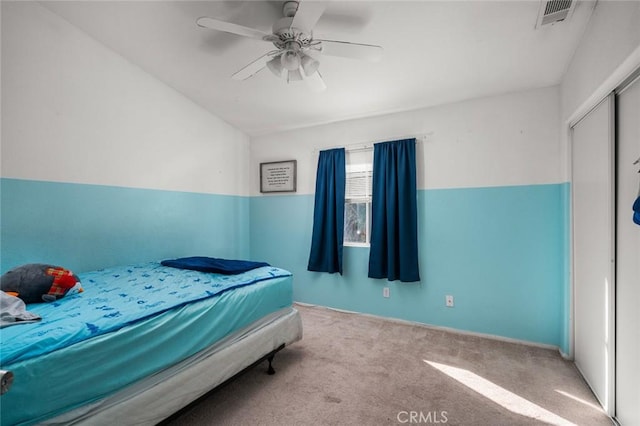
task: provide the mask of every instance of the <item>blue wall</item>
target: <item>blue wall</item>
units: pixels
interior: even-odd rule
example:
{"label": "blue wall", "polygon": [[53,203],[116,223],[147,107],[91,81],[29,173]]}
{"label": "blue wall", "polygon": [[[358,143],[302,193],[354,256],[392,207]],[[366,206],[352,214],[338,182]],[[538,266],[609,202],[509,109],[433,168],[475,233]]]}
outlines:
{"label": "blue wall", "polygon": [[0,267],[2,272],[21,264],[35,262],[58,264],[79,272],[113,265],[190,255],[204,255],[235,258],[249,257],[249,197],[244,197],[78,184],[35,181],[2,178],[0,182],[1,205],[0,210]]}
{"label": "blue wall", "polygon": [[[251,256],[291,270],[294,274],[294,298],[298,301],[442,326],[565,347],[567,252],[567,225],[566,214],[567,184],[538,185],[481,188],[418,190],[420,283],[401,283],[367,278],[368,248],[346,247],[344,253],[344,275],[306,272],[312,229],[313,195],[263,196],[251,198],[250,214],[251,234]],[[444,302],[446,293],[455,296],[455,308],[446,308]],[[390,287],[391,298],[385,299],[382,295],[384,285]]]}
{"label": "blue wall", "polygon": [[[191,255],[202,255],[263,260],[294,272],[294,299],[303,302],[558,346],[568,353],[568,216],[569,184],[426,190],[418,191],[420,269],[422,281],[418,283],[401,283],[367,278],[368,248],[346,247],[344,253],[345,275],[306,272],[312,229],[313,195],[281,195],[246,197],[11,179],[0,179],[1,208],[0,255],[2,272],[23,263],[44,262],[62,265],[79,272],[112,265]],[[446,294],[455,296],[455,308],[446,308],[443,302]],[[387,285],[392,297],[383,299],[381,289]]]}

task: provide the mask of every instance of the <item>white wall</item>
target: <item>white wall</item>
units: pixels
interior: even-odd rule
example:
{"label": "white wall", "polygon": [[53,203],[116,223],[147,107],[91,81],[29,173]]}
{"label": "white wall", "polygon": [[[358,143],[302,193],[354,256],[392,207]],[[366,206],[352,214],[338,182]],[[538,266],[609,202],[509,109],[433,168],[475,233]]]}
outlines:
{"label": "white wall", "polygon": [[252,140],[251,189],[253,195],[259,194],[259,162],[298,159],[298,194],[310,194],[314,192],[317,151],[325,148],[381,141],[412,135],[426,135],[426,141],[418,146],[418,189],[481,187],[557,183],[562,181],[562,165],[558,131],[560,112],[559,87],[552,87],[471,100],[413,111],[348,121],[257,137]]}
{"label": "white wall", "polygon": [[0,2],[2,10],[2,104],[1,157],[2,173],[0,245],[2,271],[26,263],[47,263],[63,265],[78,272],[114,265],[192,255],[246,258],[250,252],[248,183],[249,137],[195,104],[36,2]]}
{"label": "white wall", "polygon": [[2,176],[13,178],[235,195],[248,195],[249,137],[157,80],[53,13],[34,2],[2,2]]}
{"label": "white wall", "polygon": [[[582,107],[587,108],[595,106],[607,93],[602,93],[599,99],[591,99],[591,105],[583,105],[616,71],[632,54],[637,56],[640,45],[640,1],[599,1],[596,5],[587,29],[581,41],[563,78],[561,85],[562,116],[566,121],[578,110]],[[609,91],[615,88],[616,82],[612,82]]]}

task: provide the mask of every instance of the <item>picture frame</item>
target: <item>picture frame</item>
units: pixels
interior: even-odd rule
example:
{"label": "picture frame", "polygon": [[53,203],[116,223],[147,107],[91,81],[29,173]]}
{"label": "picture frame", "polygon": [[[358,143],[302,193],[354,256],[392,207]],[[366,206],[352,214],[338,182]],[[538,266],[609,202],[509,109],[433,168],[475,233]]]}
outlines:
{"label": "picture frame", "polygon": [[287,161],[268,162],[260,163],[260,193],[266,193],[289,192],[296,192],[297,170],[297,160],[285,160]]}

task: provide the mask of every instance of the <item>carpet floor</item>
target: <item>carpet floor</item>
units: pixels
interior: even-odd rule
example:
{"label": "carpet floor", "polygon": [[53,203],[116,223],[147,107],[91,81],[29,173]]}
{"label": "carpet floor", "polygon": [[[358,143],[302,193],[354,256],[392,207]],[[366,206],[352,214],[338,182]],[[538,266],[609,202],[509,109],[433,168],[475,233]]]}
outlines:
{"label": "carpet floor", "polygon": [[604,413],[573,363],[565,360],[554,350],[463,334],[363,315],[340,312],[325,308],[296,305],[303,318],[304,339],[277,353],[274,361],[275,375],[266,375],[266,362],[249,369],[206,395],[164,422],[166,426],[195,425],[374,425],[397,424],[498,425],[611,425],[612,421]]}

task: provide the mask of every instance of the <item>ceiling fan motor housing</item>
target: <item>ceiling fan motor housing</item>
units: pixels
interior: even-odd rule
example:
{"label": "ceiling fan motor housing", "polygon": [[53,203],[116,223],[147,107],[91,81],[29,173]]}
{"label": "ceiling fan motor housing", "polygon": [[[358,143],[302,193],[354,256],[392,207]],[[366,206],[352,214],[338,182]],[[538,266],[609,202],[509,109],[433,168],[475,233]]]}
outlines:
{"label": "ceiling fan motor housing", "polygon": [[312,39],[310,35],[297,28],[291,26],[293,19],[292,17],[283,17],[274,23],[272,29],[273,33],[277,38],[269,40],[279,49],[285,49],[293,43],[297,44],[301,48],[305,48],[311,45]]}
{"label": "ceiling fan motor housing", "polygon": [[281,37],[289,33],[293,34],[293,29],[291,25],[293,21],[293,17],[284,17],[279,19],[273,24],[272,29],[273,34],[275,34]]}

